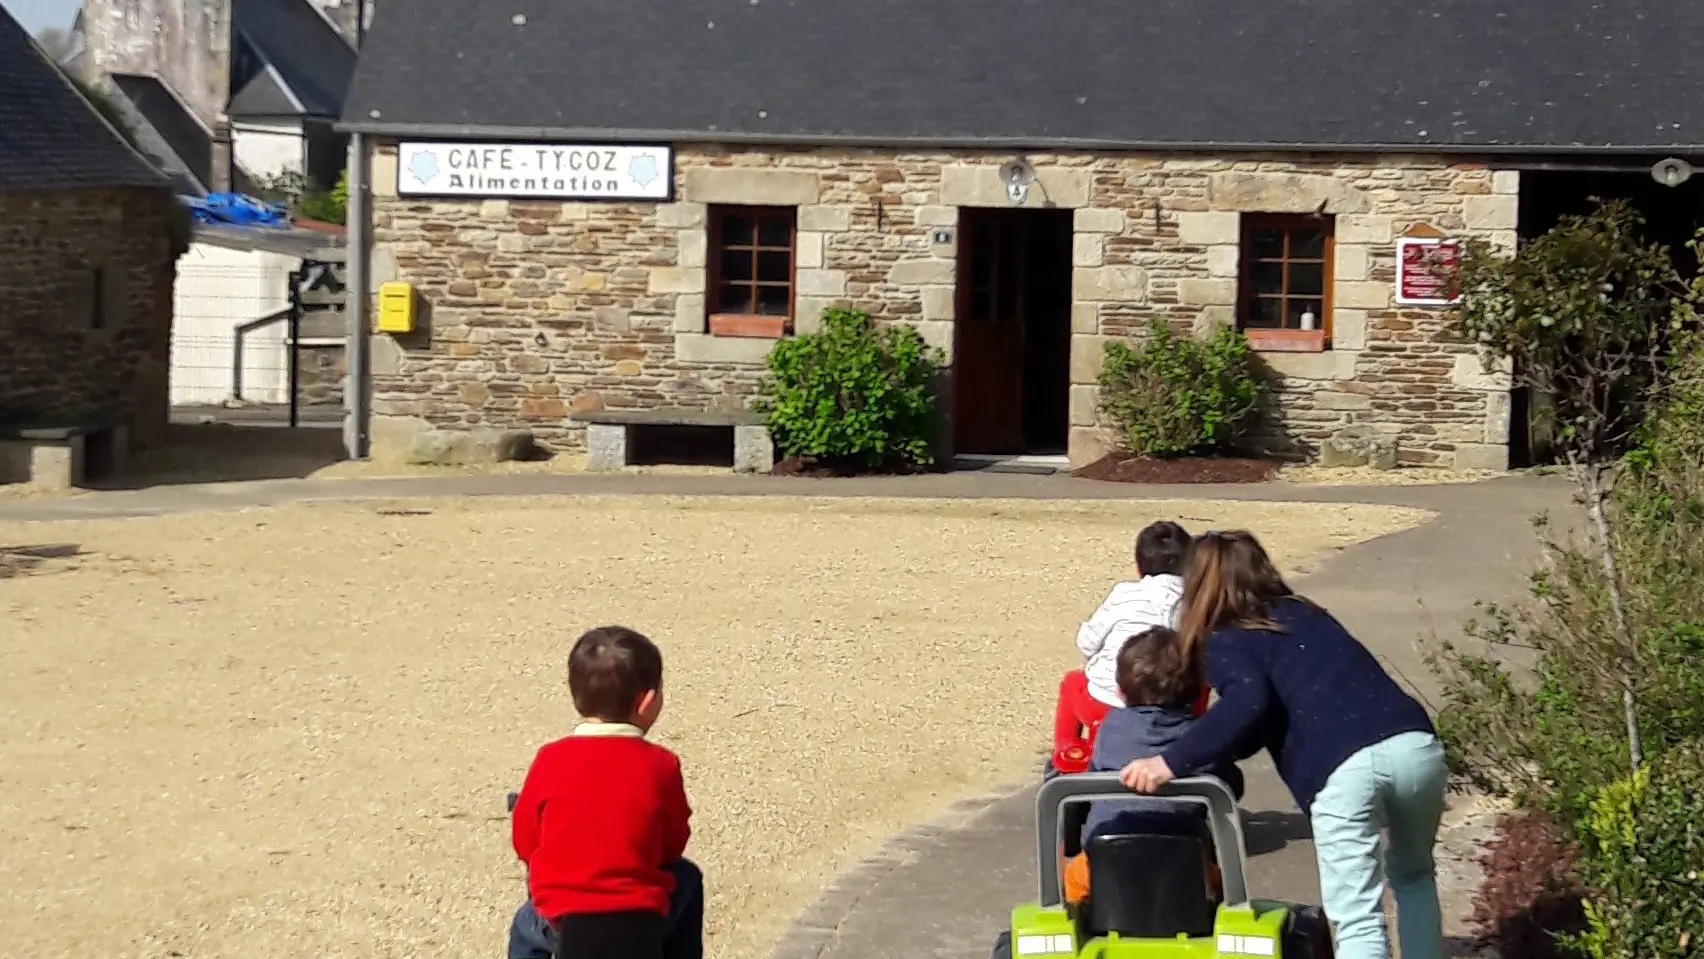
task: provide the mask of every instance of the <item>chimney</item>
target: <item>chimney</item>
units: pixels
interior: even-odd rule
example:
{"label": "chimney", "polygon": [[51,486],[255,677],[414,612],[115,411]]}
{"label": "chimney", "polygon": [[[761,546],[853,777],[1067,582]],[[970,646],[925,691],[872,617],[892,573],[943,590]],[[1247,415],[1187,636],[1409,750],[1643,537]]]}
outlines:
{"label": "chimney", "polygon": [[222,115],[217,118],[212,126],[209,173],[210,181],[207,185],[210,192],[219,193],[231,192],[233,188],[233,154],[231,128],[228,119]]}

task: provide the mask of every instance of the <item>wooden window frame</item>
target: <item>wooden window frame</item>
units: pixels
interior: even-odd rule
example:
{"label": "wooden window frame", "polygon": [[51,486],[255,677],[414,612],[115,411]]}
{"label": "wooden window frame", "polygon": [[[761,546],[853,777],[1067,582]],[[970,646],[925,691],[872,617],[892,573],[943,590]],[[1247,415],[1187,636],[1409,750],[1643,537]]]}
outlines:
{"label": "wooden window frame", "polygon": [[[1243,214],[1239,230],[1239,273],[1236,324],[1256,350],[1305,352],[1322,351],[1330,348],[1333,333],[1335,244],[1335,216],[1323,214]],[[1287,312],[1289,267],[1293,259],[1289,254],[1290,232],[1299,229],[1317,230],[1323,228],[1325,234],[1321,265],[1322,273],[1319,326],[1312,331],[1281,327],[1274,328],[1249,325],[1260,296],[1254,286],[1256,264],[1277,262],[1283,265],[1282,275],[1285,288],[1279,294],[1281,323]],[[1252,232],[1262,228],[1278,228],[1285,232],[1283,254],[1279,260],[1257,259],[1254,254]],[[1297,293],[1296,298],[1315,299]]]}
{"label": "wooden window frame", "polygon": [[[797,294],[797,208],[789,206],[741,205],[711,205],[707,214],[706,302],[708,331],[713,335],[738,336],[765,336],[774,332],[775,321],[780,320],[780,335],[793,333]],[[723,233],[725,220],[733,216],[748,216],[757,220],[786,218],[789,226],[787,245],[788,256],[787,309],[784,315],[763,314],[756,312],[756,291],[761,284],[757,279],[757,257],[763,252],[779,252],[779,247],[765,246],[759,242],[760,226],[754,221],[752,244],[752,298],[748,312],[728,312],[719,309],[721,288],[723,283],[722,260],[726,249]]]}

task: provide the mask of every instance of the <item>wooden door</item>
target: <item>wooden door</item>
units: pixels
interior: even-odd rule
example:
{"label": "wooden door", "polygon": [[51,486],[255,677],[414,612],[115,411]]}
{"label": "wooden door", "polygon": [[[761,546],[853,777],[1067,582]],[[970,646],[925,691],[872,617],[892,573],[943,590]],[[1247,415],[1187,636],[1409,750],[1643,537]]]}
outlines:
{"label": "wooden door", "polygon": [[955,452],[975,454],[1015,454],[1024,452],[1024,338],[1027,290],[1028,235],[1022,220],[1001,210],[961,210],[957,305],[953,359]]}

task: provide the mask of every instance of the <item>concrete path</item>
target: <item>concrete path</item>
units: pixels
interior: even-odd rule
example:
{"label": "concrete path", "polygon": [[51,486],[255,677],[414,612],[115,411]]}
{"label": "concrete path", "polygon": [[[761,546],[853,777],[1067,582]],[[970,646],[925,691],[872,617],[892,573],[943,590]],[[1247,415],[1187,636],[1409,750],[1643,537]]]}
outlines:
{"label": "concrete path", "polygon": [[[1540,510],[1567,510],[1568,490],[1555,482],[1511,479],[1470,487],[1309,491],[1293,498],[1347,500],[1417,506],[1438,510],[1440,518],[1424,527],[1369,542],[1338,555],[1298,586],[1331,610],[1425,698],[1435,698],[1437,688],[1424,663],[1426,645],[1434,638],[1457,638],[1476,601],[1517,596],[1538,550],[1528,520]],[[1011,905],[1034,898],[1033,788],[989,802],[962,806],[941,821],[895,839],[881,854],[847,875],[804,914],[775,954],[775,959],[979,958],[987,955],[992,935],[1004,925]],[[1251,887],[1258,895],[1318,903],[1318,886],[1309,829],[1264,754],[1243,766],[1249,782],[1245,802]],[[1455,949],[1466,950],[1460,919],[1467,915],[1477,880],[1476,849],[1488,819],[1461,803],[1448,822],[1440,854],[1441,881]]]}
{"label": "concrete path", "polygon": [[[767,495],[1085,499],[1205,499],[1375,503],[1431,509],[1439,518],[1419,528],[1375,540],[1336,555],[1298,586],[1341,618],[1396,674],[1429,700],[1437,690],[1423,660],[1429,640],[1455,638],[1476,601],[1517,596],[1538,550],[1529,519],[1541,510],[1561,514],[1570,508],[1568,487],[1554,478],[1512,477],[1474,485],[1397,487],[1196,486],[1129,487],[1058,476],[955,473],[914,477],[820,480],[795,478],[551,475],[383,480],[282,480],[99,493],[68,499],[0,502],[0,520],[62,520],[151,515],[335,500],[462,496],[590,495]],[[897,837],[879,854],[844,876],[801,916],[774,959],[979,959],[1013,904],[1033,897],[1033,787],[1012,795],[963,804],[933,823]],[[1251,888],[1259,895],[1318,902],[1317,878],[1308,828],[1264,754],[1245,765]],[[1462,836],[1445,844],[1446,912],[1464,916],[1471,891],[1471,838]]]}
{"label": "concrete path", "polygon": [[1164,499],[1376,503],[1442,510],[1466,496],[1477,500],[1488,495],[1513,503],[1557,497],[1558,483],[1547,478],[1513,477],[1480,484],[1398,487],[1298,486],[1289,484],[1134,486],[1098,482],[1066,476],[983,472],[956,472],[916,476],[824,479],[723,474],[702,476],[604,474],[413,477],[386,479],[272,479],[206,484],[163,485],[89,493],[67,498],[0,500],[0,519],[25,520],[91,519],[286,505],[306,502],[472,496],[624,495],[785,496],[1147,500]]}

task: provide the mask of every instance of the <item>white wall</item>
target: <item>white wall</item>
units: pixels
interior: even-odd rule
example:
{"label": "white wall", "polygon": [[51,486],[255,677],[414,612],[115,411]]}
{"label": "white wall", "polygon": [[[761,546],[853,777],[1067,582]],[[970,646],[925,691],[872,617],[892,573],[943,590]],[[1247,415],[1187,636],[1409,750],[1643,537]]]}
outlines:
{"label": "white wall", "polygon": [[[194,243],[178,262],[171,347],[170,399],[173,406],[222,403],[233,398],[238,326],[289,307],[289,274],[300,267],[300,259],[276,253],[234,250],[205,243]],[[279,321],[243,335],[242,399],[251,403],[287,403],[288,377],[287,323]]]}
{"label": "white wall", "polygon": [[259,180],[268,180],[287,172],[304,173],[306,168],[306,144],[300,121],[288,120],[262,122],[244,121],[232,123],[233,155],[237,165]]}

